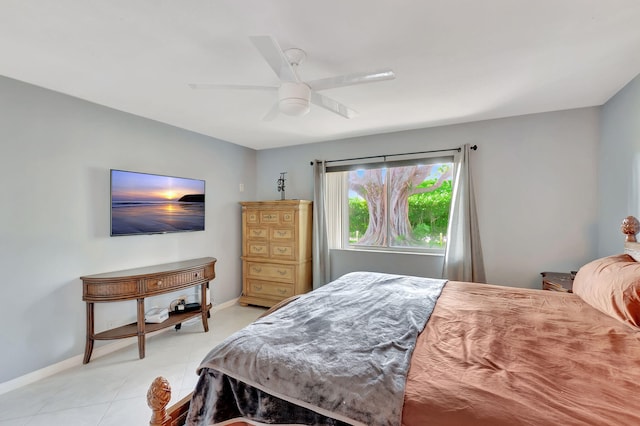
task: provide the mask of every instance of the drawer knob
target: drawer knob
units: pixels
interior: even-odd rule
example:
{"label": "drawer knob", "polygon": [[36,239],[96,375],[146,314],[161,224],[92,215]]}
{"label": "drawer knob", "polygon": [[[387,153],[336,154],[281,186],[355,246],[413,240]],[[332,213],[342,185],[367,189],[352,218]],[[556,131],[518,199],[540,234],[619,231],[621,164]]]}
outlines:
{"label": "drawer knob", "polygon": [[278,288],[278,293],[284,295],[286,293],[286,289]]}
{"label": "drawer knob", "polygon": [[254,272],[260,273],[262,270],[263,269],[259,267],[255,267],[253,268]]}
{"label": "drawer knob", "polygon": [[278,273],[282,276],[286,275],[287,271],[285,270],[278,270]]}
{"label": "drawer knob", "polygon": [[255,289],[258,291],[261,291],[262,290],[262,286],[260,285],[255,285]]}

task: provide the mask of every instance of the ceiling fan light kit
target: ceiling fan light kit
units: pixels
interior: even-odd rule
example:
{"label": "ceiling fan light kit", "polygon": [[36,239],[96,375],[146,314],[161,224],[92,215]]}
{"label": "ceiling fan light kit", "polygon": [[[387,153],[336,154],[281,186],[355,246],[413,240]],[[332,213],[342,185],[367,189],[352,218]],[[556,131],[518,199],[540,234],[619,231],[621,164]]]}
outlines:
{"label": "ceiling fan light kit", "polygon": [[311,81],[302,81],[299,77],[297,71],[298,67],[306,58],[306,54],[303,50],[296,48],[287,49],[283,51],[275,39],[270,36],[250,36],[251,41],[281,81],[278,87],[268,86],[257,86],[217,84],[189,84],[190,88],[197,89],[278,90],[278,99],[270,111],[264,116],[263,120],[272,120],[279,112],[292,116],[302,116],[310,112],[310,105],[313,104],[348,119],[354,117],[357,112],[335,100],[319,93],[317,91],[394,79],[395,75],[392,70],[387,69],[370,72],[358,73],[343,75]]}
{"label": "ceiling fan light kit", "polygon": [[278,91],[279,103],[278,101],[279,111],[285,114],[293,116],[302,116],[307,114],[310,110],[310,104],[311,90],[306,84],[302,83],[283,82]]}

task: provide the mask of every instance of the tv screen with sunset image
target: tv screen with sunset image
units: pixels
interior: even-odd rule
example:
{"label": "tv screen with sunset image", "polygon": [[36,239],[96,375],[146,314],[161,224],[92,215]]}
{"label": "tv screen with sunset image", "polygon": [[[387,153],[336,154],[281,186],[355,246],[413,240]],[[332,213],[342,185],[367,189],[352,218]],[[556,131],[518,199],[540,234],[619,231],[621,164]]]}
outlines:
{"label": "tv screen with sunset image", "polygon": [[205,223],[205,180],[167,176],[111,169],[111,236],[197,231],[203,231]]}

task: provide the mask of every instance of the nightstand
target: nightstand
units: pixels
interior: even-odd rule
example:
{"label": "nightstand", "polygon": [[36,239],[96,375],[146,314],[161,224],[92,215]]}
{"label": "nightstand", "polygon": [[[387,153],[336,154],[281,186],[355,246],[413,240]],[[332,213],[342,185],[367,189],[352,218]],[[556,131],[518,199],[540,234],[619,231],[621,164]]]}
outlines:
{"label": "nightstand", "polygon": [[572,293],[573,279],[576,275],[571,273],[553,272],[541,272],[542,280],[542,289],[551,291],[564,292]]}

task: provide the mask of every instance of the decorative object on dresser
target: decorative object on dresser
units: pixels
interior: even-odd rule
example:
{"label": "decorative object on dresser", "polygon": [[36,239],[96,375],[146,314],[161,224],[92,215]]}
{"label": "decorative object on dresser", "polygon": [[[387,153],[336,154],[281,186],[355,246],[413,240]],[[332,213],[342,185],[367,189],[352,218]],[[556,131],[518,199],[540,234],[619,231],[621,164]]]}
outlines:
{"label": "decorative object on dresser", "polygon": [[[145,355],[145,334],[172,326],[179,329],[182,322],[201,315],[204,331],[208,332],[208,316],[211,304],[207,302],[207,290],[209,282],[215,278],[215,266],[216,260],[213,256],[195,259],[80,277],[83,283],[83,299],[86,303],[86,343],[83,364],[89,363],[95,340],[111,340],[137,336],[139,356],[142,360]],[[201,308],[194,310],[169,313],[168,318],[160,323],[145,323],[145,313],[144,298],[159,295],[200,285]],[[94,303],[131,300],[137,300],[137,322],[97,333],[94,329]]]}
{"label": "decorative object on dresser", "polygon": [[542,289],[545,290],[572,293],[573,281],[576,273],[550,272],[541,272],[542,280]]}
{"label": "decorative object on dresser", "polygon": [[287,172],[280,172],[280,177],[277,182],[278,184],[277,190],[281,193],[281,200],[285,200],[286,199],[285,192],[285,180],[286,182],[285,176]]}
{"label": "decorative object on dresser", "polygon": [[240,300],[241,305],[254,305],[270,307],[291,296],[312,290],[311,248],[312,230],[312,202],[307,200],[281,200],[277,201],[242,202],[242,230],[243,238],[242,253],[243,275],[243,291]]}

